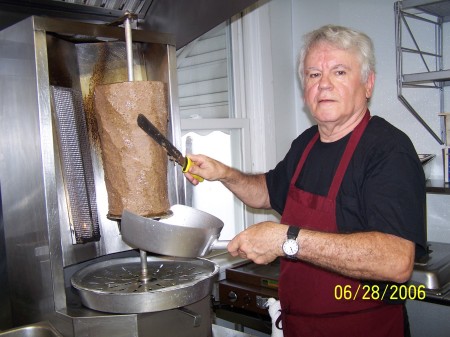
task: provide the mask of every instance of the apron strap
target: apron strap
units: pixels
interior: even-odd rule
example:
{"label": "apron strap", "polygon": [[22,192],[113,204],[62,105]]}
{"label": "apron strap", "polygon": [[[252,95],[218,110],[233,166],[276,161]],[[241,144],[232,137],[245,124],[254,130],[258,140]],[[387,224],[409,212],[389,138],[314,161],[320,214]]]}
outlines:
{"label": "apron strap", "polygon": [[368,125],[370,118],[370,112],[371,111],[367,110],[363,118],[359,124],[355,128],[352,132],[352,134],[347,144],[343,155],[341,159],[328,193],[328,198],[335,200],[344,176],[350,161],[357,146],[367,125]]}
{"label": "apron strap", "polygon": [[[352,157],[358,143],[370,119],[370,112],[371,111],[367,110],[362,120],[356,127],[353,131],[345,150],[329,190],[328,197],[335,199],[339,190],[342,181],[349,163]],[[312,148],[319,138],[319,132],[317,132],[309,142],[306,147],[302,154],[293,176],[291,180],[291,185],[295,185],[296,182],[307,158]]]}
{"label": "apron strap", "polygon": [[319,138],[319,132],[317,132],[309,142],[302,154],[293,176],[291,180],[291,185],[295,185],[296,182],[306,160],[313,146]]}

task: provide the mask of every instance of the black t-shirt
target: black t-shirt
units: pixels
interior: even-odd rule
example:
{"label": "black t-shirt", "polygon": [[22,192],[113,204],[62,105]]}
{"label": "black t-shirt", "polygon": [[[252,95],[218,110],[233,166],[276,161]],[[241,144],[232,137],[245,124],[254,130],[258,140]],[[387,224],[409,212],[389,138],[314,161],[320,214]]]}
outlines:
{"label": "black t-shirt", "polygon": [[[396,235],[416,243],[416,259],[426,254],[425,211],[425,179],[423,169],[413,145],[405,134],[380,117],[374,116],[370,121],[352,157],[339,190],[336,201],[336,216],[338,232],[345,233],[375,231]],[[296,187],[315,194],[327,195],[333,178],[350,136],[350,134],[335,142],[325,144],[319,140],[314,144],[296,183]],[[266,173],[266,180],[272,208],[282,214],[285,206],[289,185],[301,155],[311,139],[318,130],[316,125],[307,130],[294,140],[289,151],[283,160],[272,170]]]}

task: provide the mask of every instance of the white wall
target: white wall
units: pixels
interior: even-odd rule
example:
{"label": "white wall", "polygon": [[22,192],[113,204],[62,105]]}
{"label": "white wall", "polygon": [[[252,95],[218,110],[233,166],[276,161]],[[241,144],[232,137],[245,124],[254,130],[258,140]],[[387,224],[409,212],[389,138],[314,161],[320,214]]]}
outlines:
{"label": "white wall", "polygon": [[[432,162],[431,179],[443,179],[441,147],[437,142],[399,101],[397,97],[396,74],[394,0],[342,0],[338,1],[332,0],[311,1],[307,0],[271,0],[273,7],[283,7],[292,10],[291,18],[287,14],[283,18],[287,36],[272,36],[272,42],[278,43],[292,39],[291,59],[294,63],[291,68],[295,77],[294,86],[296,129],[294,135],[289,128],[284,131],[277,127],[277,142],[279,138],[277,156],[280,160],[283,156],[282,151],[286,151],[289,143],[286,139],[293,138],[314,123],[305,109],[295,71],[297,58],[302,42],[303,35],[309,31],[326,24],[335,24],[347,26],[364,32],[372,38],[375,46],[377,62],[377,75],[375,91],[370,107],[372,114],[381,116],[406,133],[411,139],[418,153],[433,153],[437,155],[436,159]],[[450,213],[449,209],[450,196],[428,195],[428,237],[430,241],[446,242],[450,243]],[[420,90],[412,94],[404,93],[413,105],[436,132],[440,130],[438,114],[439,108],[437,96],[428,90]],[[287,66],[276,62],[286,62],[279,54],[278,58],[273,56],[275,75],[280,68],[284,78]],[[289,83],[279,101],[289,98],[286,93],[292,91]],[[284,54],[288,48],[284,48],[277,51]],[[273,10],[271,15],[276,15],[277,11]],[[276,104],[274,109],[278,114],[278,108]],[[272,54],[277,53],[275,47]],[[286,105],[281,105],[282,111]]]}
{"label": "white wall", "polygon": [[293,52],[293,48],[297,44],[293,40],[292,22],[295,13],[292,8],[292,2],[289,0],[273,0],[268,3],[270,14],[271,53],[273,68],[273,80],[274,100],[276,143],[276,156],[277,162],[283,159],[291,144],[298,132],[296,122],[296,99],[299,94],[296,85],[297,79],[295,75],[296,71],[296,57]]}

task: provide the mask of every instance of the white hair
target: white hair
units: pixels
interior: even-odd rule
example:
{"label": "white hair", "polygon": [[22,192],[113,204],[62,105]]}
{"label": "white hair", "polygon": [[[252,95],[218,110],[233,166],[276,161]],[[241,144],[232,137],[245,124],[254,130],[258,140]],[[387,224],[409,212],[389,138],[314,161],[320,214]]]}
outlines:
{"label": "white hair", "polygon": [[371,72],[375,73],[375,60],[374,49],[372,41],[366,34],[345,27],[333,25],[326,25],[305,35],[304,40],[305,42],[300,52],[298,72],[302,88],[304,84],[304,65],[305,59],[309,51],[315,46],[320,43],[326,43],[334,46],[339,49],[346,50],[351,50],[355,52],[360,60],[361,68],[361,80],[364,84],[366,82]]}

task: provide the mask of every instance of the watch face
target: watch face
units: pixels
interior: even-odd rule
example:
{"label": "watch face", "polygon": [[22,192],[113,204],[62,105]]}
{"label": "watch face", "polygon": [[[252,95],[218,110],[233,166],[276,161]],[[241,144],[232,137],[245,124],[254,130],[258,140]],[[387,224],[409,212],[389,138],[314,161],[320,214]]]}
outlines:
{"label": "watch face", "polygon": [[284,253],[289,256],[293,256],[297,254],[299,249],[299,246],[296,240],[291,239],[287,239],[283,244],[282,248]]}

